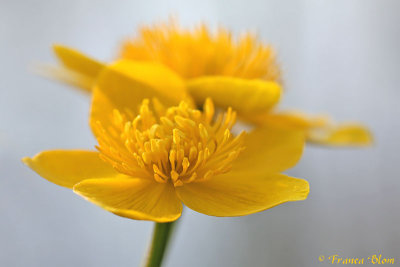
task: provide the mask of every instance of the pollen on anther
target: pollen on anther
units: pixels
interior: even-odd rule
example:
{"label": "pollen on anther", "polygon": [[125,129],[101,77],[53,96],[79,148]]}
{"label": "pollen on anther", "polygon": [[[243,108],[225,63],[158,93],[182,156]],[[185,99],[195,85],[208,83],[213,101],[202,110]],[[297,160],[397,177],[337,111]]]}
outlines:
{"label": "pollen on anther", "polygon": [[243,149],[243,133],[235,137],[230,132],[235,120],[235,114],[230,108],[225,115],[218,116],[217,120],[213,121],[215,111],[212,101],[208,99],[204,105],[204,112],[192,108],[183,101],[176,107],[165,108],[158,102],[152,105],[149,100],[144,100],[135,118],[133,111],[126,114],[116,109],[113,113],[113,125],[106,129],[99,125],[99,149],[102,159],[111,163],[117,171],[132,177],[146,177],[160,183],[170,183],[176,187],[190,183],[207,181],[217,175],[230,170],[233,163]]}

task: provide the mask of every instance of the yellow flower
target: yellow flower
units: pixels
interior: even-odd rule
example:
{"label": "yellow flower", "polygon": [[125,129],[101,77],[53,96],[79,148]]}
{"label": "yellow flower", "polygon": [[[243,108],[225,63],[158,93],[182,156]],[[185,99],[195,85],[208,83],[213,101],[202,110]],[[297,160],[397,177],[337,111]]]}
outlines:
{"label": "yellow flower", "polygon": [[103,70],[95,84],[93,93],[90,123],[98,142],[97,151],[59,150],[42,152],[32,158],[22,160],[40,175],[53,183],[69,188],[86,199],[115,214],[133,219],[161,222],[173,221],[180,217],[182,210],[182,203],[194,210],[211,216],[240,216],[255,213],[275,206],[284,202],[302,200],[306,198],[309,191],[308,181],[287,176],[279,173],[294,165],[300,158],[304,144],[304,133],[297,131],[291,131],[266,127],[260,127],[249,133],[234,135],[232,131],[236,118],[236,113],[230,108],[224,113],[215,114],[214,106],[210,98],[205,101],[202,111],[198,110],[188,101],[179,101],[182,96],[172,97],[159,87],[163,85],[172,90],[183,93],[180,78],[166,69],[160,68],[158,73],[154,71],[150,81],[142,80],[138,81],[129,77],[138,74],[134,70],[136,62],[122,61]]}
{"label": "yellow flower", "polygon": [[246,79],[260,79],[272,81],[279,81],[280,73],[275,58],[275,54],[272,48],[263,44],[251,34],[247,34],[236,41],[232,38],[232,34],[225,29],[219,28],[215,34],[211,33],[209,29],[204,24],[194,29],[193,31],[181,29],[175,21],[170,21],[169,23],[153,27],[143,27],[139,29],[139,34],[134,38],[124,43],[120,53],[120,58],[134,60],[159,62],[167,66],[176,72],[185,79],[192,79],[204,76],[224,76],[241,78]]}
{"label": "yellow flower", "polygon": [[[363,126],[355,123],[341,125],[328,120],[321,120],[298,113],[278,112],[273,110],[279,100],[281,92],[280,73],[275,57],[275,53],[271,47],[262,43],[258,38],[251,34],[247,34],[238,39],[234,39],[229,31],[221,29],[213,33],[204,24],[193,30],[182,29],[173,21],[168,23],[151,27],[142,27],[136,37],[123,43],[119,58],[135,62],[159,64],[166,66],[186,80],[184,86],[199,107],[207,97],[211,97],[216,105],[223,108],[233,107],[237,112],[240,119],[259,125],[281,126],[285,128],[296,128],[305,132],[308,140],[316,143],[332,145],[369,145],[372,141],[372,137],[369,131]],[[61,46],[54,46],[55,53],[62,63],[61,68],[49,68],[46,74],[91,92],[95,80],[106,64],[94,60],[72,49]]]}

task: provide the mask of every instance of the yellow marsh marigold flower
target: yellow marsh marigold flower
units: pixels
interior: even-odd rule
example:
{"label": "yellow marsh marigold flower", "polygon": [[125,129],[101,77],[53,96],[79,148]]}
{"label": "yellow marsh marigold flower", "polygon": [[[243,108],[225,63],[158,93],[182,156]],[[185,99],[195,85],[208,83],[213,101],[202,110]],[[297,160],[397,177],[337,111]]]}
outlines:
{"label": "yellow marsh marigold flower", "polygon": [[262,43],[253,35],[249,33],[236,40],[232,36],[231,32],[222,28],[218,29],[216,33],[212,33],[204,24],[192,30],[181,29],[178,24],[173,21],[167,24],[140,28],[137,36],[124,43],[119,57],[136,61],[148,61],[159,62],[167,66],[176,72],[185,79],[190,79],[197,78],[201,76],[225,76],[249,79],[260,79],[272,81],[279,80],[280,73],[275,58],[275,53],[271,47]]}
{"label": "yellow marsh marigold flower", "polygon": [[[185,80],[184,86],[197,105],[201,105],[207,97],[211,97],[216,105],[223,108],[232,107],[237,111],[240,119],[259,125],[269,125],[274,127],[295,128],[305,132],[308,140],[316,143],[332,145],[369,145],[372,141],[372,137],[369,131],[361,125],[352,123],[339,125],[329,120],[321,120],[298,113],[282,112],[277,112],[273,110],[279,100],[281,92],[280,77],[280,72],[277,65],[274,52],[270,46],[264,44],[257,38],[251,34],[247,34],[238,39],[233,38],[230,32],[224,29],[220,29],[215,33],[211,31],[204,25],[192,30],[181,29],[175,22],[140,28],[137,36],[125,42],[122,46],[119,58],[141,64],[146,63],[161,64],[167,67]],[[106,65],[90,58],[72,49],[61,46],[55,46],[54,50],[62,64],[61,68],[52,68],[47,70],[47,74],[75,86],[91,91],[99,74]],[[140,79],[140,75],[136,75],[134,79]],[[151,75],[151,69],[147,68],[150,74],[145,75]]]}
{"label": "yellow marsh marigold flower", "polygon": [[116,67],[105,71],[94,89],[91,116],[91,126],[98,141],[98,152],[90,151],[45,151],[32,158],[25,158],[24,162],[44,178],[59,185],[69,188],[86,199],[115,214],[133,219],[167,222],[175,220],[180,217],[182,210],[182,202],[191,209],[208,215],[219,216],[240,216],[258,212],[288,201],[302,200],[306,198],[309,190],[307,181],[278,173],[293,166],[300,158],[304,142],[304,136],[301,132],[272,129],[261,127],[247,134],[243,133],[234,136],[231,130],[235,122],[236,114],[231,108],[224,113],[214,116],[214,106],[211,100],[206,100],[202,111],[192,108],[191,104],[183,101],[177,106],[164,107],[155,97],[152,101],[144,99],[141,104],[138,95],[152,89],[144,90],[146,86],[141,83],[133,84],[115,71]]}

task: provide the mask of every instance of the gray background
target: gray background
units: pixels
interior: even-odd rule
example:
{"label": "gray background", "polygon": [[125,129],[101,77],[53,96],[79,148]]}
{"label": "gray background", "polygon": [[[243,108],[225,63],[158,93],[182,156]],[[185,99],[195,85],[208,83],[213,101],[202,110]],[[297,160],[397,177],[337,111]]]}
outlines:
{"label": "gray background", "polygon": [[0,266],[138,266],[147,246],[153,223],[128,220],[108,213],[76,196],[70,191],[47,182],[22,165],[20,158],[33,155],[41,150],[59,148],[92,148],[95,143],[87,125],[89,104],[86,96],[66,87],[35,76],[29,69],[38,62],[54,62],[49,46],[56,42],[76,47],[99,59],[110,60],[115,56],[120,40],[133,33],[139,23],[148,23],[167,18],[169,14],[176,14],[185,26],[204,20],[214,26],[220,24],[238,32],[250,29],[258,31],[262,39],[276,46],[283,69],[286,89],[282,107],[296,107],[311,113],[329,113],[339,120],[358,120],[369,125],[375,134],[376,145],[366,149],[331,149],[308,146],[300,163],[290,174],[309,179],[311,192],[307,201],[285,204],[265,212],[240,218],[221,218],[209,217],[186,209],[165,266],[330,266],[318,261],[318,256],[338,254],[344,257],[366,257],[377,252],[400,261],[399,168],[399,116],[400,18],[400,1],[375,0],[285,1],[278,0],[172,1],[51,0],[45,1],[0,0]]}

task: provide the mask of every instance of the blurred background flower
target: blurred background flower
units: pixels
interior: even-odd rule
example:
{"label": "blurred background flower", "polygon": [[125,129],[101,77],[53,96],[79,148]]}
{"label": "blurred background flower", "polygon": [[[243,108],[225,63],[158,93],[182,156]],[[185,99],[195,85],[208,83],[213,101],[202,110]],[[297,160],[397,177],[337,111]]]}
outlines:
{"label": "blurred background flower", "polygon": [[[285,86],[282,108],[294,106],[310,114],[329,113],[339,121],[349,118],[367,123],[375,134],[377,146],[366,149],[343,149],[332,151],[308,146],[301,161],[289,174],[307,179],[313,188],[308,200],[242,218],[211,218],[188,210],[184,215],[185,223],[179,228],[166,266],[314,266],[320,254],[341,253],[351,256],[381,252],[390,257],[396,257],[400,245],[398,227],[400,217],[397,212],[399,205],[400,182],[397,175],[400,127],[396,119],[400,114],[398,103],[400,78],[397,74],[400,66],[398,1],[359,0],[355,1],[297,1],[290,4],[275,0],[259,1],[181,1],[125,1],[117,4],[111,0],[89,1],[53,1],[27,2],[6,0],[0,3],[0,141],[0,210],[3,219],[0,223],[0,266],[125,266],[128,261],[134,266],[140,262],[152,225],[145,222],[134,222],[113,216],[82,201],[71,201],[76,196],[43,180],[33,179],[36,175],[21,164],[20,158],[44,149],[92,148],[96,144],[87,124],[89,105],[87,97],[29,73],[26,66],[33,63],[54,60],[48,48],[55,42],[75,47],[103,61],[110,61],[118,55],[109,52],[118,50],[119,44],[114,41],[131,36],[139,25],[165,20],[170,13],[178,15],[183,26],[190,26],[203,20],[213,26],[224,25],[238,33],[251,29],[258,32],[261,39],[275,47]],[[199,257],[199,251],[207,257]]]}

